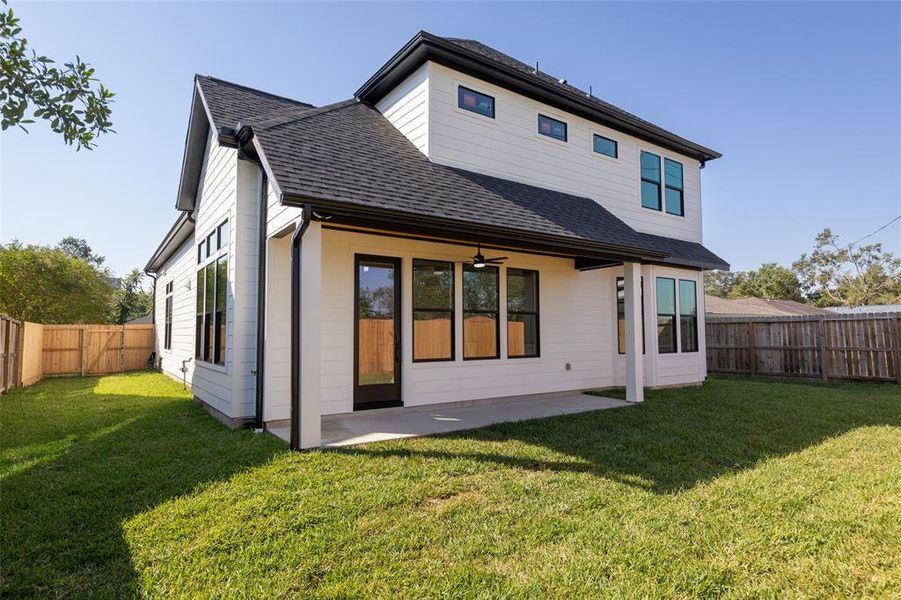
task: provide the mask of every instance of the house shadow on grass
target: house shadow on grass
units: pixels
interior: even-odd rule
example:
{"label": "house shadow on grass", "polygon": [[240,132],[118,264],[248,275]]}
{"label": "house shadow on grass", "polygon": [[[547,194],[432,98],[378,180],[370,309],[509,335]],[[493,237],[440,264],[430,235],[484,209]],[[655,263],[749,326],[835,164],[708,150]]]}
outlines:
{"label": "house shadow on grass", "polygon": [[[661,494],[677,493],[725,474],[750,468],[764,459],[789,455],[861,427],[881,425],[901,426],[901,399],[898,386],[861,384],[824,385],[815,383],[725,379],[712,379],[700,387],[652,391],[642,405],[514,423],[503,423],[479,429],[435,436],[437,443],[409,444],[397,443],[341,448],[333,451],[353,455],[394,457],[415,456],[438,460],[463,459],[528,470],[587,473]],[[462,440],[467,448],[485,447],[485,451],[450,451],[443,440]],[[506,440],[518,441],[511,452],[496,443]]]}
{"label": "house shadow on grass", "polygon": [[[132,378],[132,396],[119,389],[103,395],[94,391],[97,380],[74,379],[49,382],[38,390],[20,390],[17,397],[3,399],[5,440],[1,445],[7,474],[2,481],[0,548],[3,597],[75,595],[126,597],[139,595],[138,580],[121,526],[129,518],[173,498],[190,493],[200,485],[228,479],[237,472],[265,463],[284,448],[270,437],[230,431],[204,413],[200,407],[182,397],[157,397],[152,389],[141,395],[143,382],[159,385],[159,379]],[[16,411],[40,416],[37,423],[16,423]],[[10,426],[32,429],[28,434],[8,435]]]}

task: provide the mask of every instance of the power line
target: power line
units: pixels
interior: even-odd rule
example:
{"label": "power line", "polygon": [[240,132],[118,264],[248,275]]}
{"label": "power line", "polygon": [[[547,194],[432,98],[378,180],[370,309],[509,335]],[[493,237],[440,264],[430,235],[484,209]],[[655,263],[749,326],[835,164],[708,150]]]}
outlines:
{"label": "power line", "polygon": [[895,222],[901,219],[901,215],[899,215],[874,231],[851,243],[849,246],[852,246],[876,234],[885,229],[891,225]]}

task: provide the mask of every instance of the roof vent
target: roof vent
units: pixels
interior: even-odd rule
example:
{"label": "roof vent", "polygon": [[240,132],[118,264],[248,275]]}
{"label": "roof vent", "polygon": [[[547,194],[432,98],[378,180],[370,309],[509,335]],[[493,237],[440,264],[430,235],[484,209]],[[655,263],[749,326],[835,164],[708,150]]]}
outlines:
{"label": "roof vent", "polygon": [[537,60],[533,71],[534,74],[538,74],[539,72],[539,64]]}
{"label": "roof vent", "polygon": [[567,82],[568,81],[564,78],[562,78],[557,81],[561,84],[566,84]]}

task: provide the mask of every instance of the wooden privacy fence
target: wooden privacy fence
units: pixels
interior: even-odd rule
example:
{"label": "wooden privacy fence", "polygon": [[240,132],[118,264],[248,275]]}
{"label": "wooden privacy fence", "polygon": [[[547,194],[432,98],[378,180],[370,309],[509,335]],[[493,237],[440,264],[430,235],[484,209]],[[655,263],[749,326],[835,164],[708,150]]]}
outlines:
{"label": "wooden privacy fence", "polygon": [[154,349],[154,324],[132,325],[43,325],[26,322],[19,322],[0,316],[0,393],[14,387],[31,385],[46,376],[71,375],[90,376],[148,368],[150,355]]}
{"label": "wooden privacy fence", "polygon": [[901,383],[901,313],[874,313],[827,316],[755,317],[710,317],[706,322],[707,365],[710,372],[819,378],[826,380],[863,380]]}

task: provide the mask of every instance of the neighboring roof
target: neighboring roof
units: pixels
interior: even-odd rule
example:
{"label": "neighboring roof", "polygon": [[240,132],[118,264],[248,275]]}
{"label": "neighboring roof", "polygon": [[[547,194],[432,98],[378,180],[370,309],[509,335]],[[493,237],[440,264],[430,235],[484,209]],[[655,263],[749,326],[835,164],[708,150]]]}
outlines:
{"label": "neighboring roof", "polygon": [[845,306],[839,307],[828,307],[827,310],[834,313],[847,314],[887,313],[901,313],[901,304],[886,304],[882,305],[873,305],[850,307]]}
{"label": "neighboring roof", "polygon": [[194,223],[190,217],[190,213],[182,211],[146,265],[144,271],[148,273],[155,273],[178,249],[186,240],[190,238],[194,230]]}
{"label": "neighboring roof", "polygon": [[703,162],[721,157],[720,153],[684,138],[598,98],[587,92],[569,84],[564,80],[543,72],[508,55],[475,40],[440,37],[421,30],[357,91],[354,96],[374,104],[427,60],[432,60],[575,114],[604,124],[621,131],[652,142]]}
{"label": "neighboring roof", "polygon": [[828,315],[832,313],[828,310],[789,300],[775,300],[756,298],[725,299],[705,294],[705,314],[717,316],[780,316],[803,315]]}
{"label": "neighboring roof", "polygon": [[125,322],[126,325],[149,324],[153,324],[153,316],[149,314],[139,317],[135,318]]}
{"label": "neighboring roof", "polygon": [[701,268],[728,268],[727,263],[699,244],[639,233],[592,199],[433,163],[374,108],[364,103],[346,101],[314,110],[289,122],[253,128],[266,163],[284,199],[311,200],[318,206],[333,203],[364,209],[391,211],[413,215],[424,223],[430,219],[455,222],[466,227],[482,226],[499,230],[517,231],[530,236],[545,236],[599,250],[632,251],[636,256]]}

